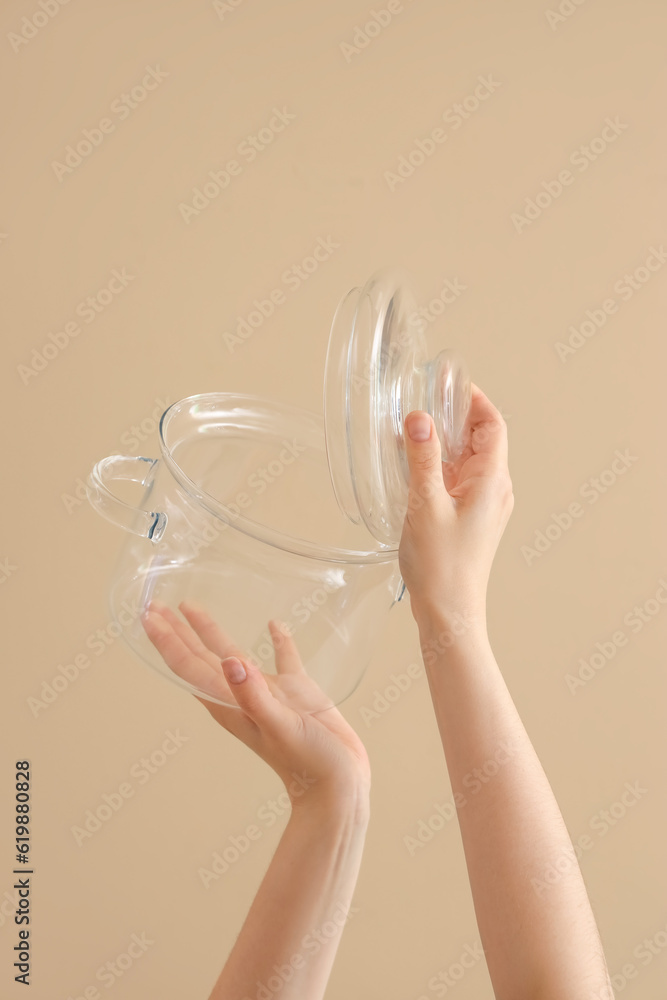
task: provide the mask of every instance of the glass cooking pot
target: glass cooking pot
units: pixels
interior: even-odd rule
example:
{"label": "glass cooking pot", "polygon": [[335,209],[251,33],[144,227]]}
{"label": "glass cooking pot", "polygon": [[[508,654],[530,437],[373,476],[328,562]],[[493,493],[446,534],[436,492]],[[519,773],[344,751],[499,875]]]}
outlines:
{"label": "glass cooking pot", "polygon": [[[100,514],[130,533],[118,559],[109,594],[109,611],[130,648],[147,664],[188,691],[218,704],[236,704],[217,684],[208,687],[170,669],[149,640],[141,622],[141,612],[153,597],[175,609],[185,599],[203,606],[243,651],[267,674],[275,674],[274,649],[268,628],[270,618],[282,621],[294,638],[309,680],[298,692],[301,709],[309,713],[340,703],[354,691],[363,676],[387,612],[405,593],[398,565],[398,548],[408,497],[408,473],[403,441],[403,418],[414,408],[433,414],[445,458],[454,459],[465,445],[471,385],[461,359],[448,350],[427,361],[422,321],[402,271],[387,268],[374,274],[362,289],[355,288],[341,300],[331,327],[325,372],[324,417],[292,405],[227,392],[192,395],[166,408],[159,425],[160,458],[113,455],[98,461],[87,478],[87,497]],[[144,492],[135,506],[109,488],[122,479],[141,484]]]}

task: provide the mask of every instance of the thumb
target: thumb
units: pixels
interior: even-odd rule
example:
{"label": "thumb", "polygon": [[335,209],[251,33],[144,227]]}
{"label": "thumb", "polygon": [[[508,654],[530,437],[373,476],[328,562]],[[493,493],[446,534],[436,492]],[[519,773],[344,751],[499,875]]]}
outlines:
{"label": "thumb", "polygon": [[441,492],[446,492],[443,476],[441,447],[432,417],[424,411],[413,411],[405,418],[405,446],[410,475],[409,489],[413,502],[418,497],[422,502]]}
{"label": "thumb", "polygon": [[238,657],[231,656],[221,660],[224,676],[239,707],[265,733],[277,734],[285,726],[285,706],[275,699],[261,670],[247,661],[242,662]]}

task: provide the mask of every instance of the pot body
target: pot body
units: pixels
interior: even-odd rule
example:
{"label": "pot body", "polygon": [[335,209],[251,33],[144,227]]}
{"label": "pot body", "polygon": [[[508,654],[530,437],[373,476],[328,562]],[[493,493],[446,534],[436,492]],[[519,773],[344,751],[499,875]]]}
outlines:
{"label": "pot body", "polygon": [[[297,699],[302,710],[313,711],[342,702],[357,686],[363,676],[389,608],[404,595],[396,551],[371,539],[362,524],[352,524],[337,507],[327,465],[323,419],[303,409],[247,396],[218,393],[188,397],[165,410],[160,423],[160,458],[113,455],[97,463],[87,480],[88,496],[95,509],[128,532],[111,581],[110,613],[132,651],[159,673],[198,696],[223,704],[236,704],[219,686],[170,668],[146,636],[140,614],[153,597],[177,611],[180,601],[193,600],[203,606],[234,642],[267,674],[276,674],[274,651],[268,628],[270,618],[284,622],[296,643],[309,683],[300,686]],[[135,504],[120,499],[118,491],[123,480],[138,482],[143,489]]]}

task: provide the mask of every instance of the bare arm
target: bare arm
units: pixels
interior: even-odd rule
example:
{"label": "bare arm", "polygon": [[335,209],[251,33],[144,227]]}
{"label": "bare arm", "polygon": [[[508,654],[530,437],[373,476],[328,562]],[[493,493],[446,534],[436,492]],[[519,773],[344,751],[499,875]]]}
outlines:
{"label": "bare arm", "polygon": [[271,995],[276,994],[283,1000],[318,1000],[323,997],[345,923],[355,915],[351,902],[360,866],[367,825],[367,810],[356,811],[353,801],[331,799],[331,804],[299,807],[292,812],[278,847],[254,900],[238,938],[210,995],[210,1000],[237,1000],[256,997],[260,982]]}
{"label": "bare arm", "polygon": [[161,602],[153,601],[143,623],[149,637],[172,670],[226,701],[225,705],[198,698],[214,719],[267,762],[284,782],[292,807],[288,822],[239,935],[210,994],[210,1000],[253,1000],[258,996],[279,996],[281,1000],[322,1000],[346,921],[353,915],[351,903],[358,875],[369,817],[370,765],[361,740],[334,706],[308,714],[289,704],[297,691],[320,691],[304,670],[293,639],[273,620],[269,625],[276,652],[276,675],[264,675],[201,606],[189,601],[179,606],[187,622]]}
{"label": "bare arm", "polygon": [[424,622],[419,632],[428,665],[426,671],[453,792],[457,794],[457,811],[477,921],[494,990],[497,1000],[554,1000],[565,997],[569,1000],[614,1000],[597,927],[567,829],[549,783],[512,700],[495,659],[485,630],[478,624],[457,638],[434,659],[431,645],[448,627],[445,619]]}
{"label": "bare arm", "polygon": [[[406,441],[411,472],[410,503],[400,549],[401,566],[419,631],[422,654],[455,800],[476,915],[495,996],[500,1000],[614,1000],[596,923],[568,832],[549,783],[512,700],[491,649],[486,628],[486,588],[493,558],[514,504],[507,462],[506,426],[501,416],[479,389],[474,387],[471,415],[472,439],[456,465],[442,465],[439,445],[431,419],[429,434],[423,441]],[[554,866],[560,877],[544,880]]]}

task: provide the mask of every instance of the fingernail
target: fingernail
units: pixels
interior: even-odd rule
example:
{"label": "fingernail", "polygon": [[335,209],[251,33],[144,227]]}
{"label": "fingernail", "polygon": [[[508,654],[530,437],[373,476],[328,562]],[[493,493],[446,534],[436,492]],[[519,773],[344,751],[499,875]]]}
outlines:
{"label": "fingernail", "polygon": [[246,671],[243,665],[239,659],[235,657],[228,657],[222,661],[224,671],[227,678],[231,683],[238,684],[245,680],[246,676]]}
{"label": "fingernail", "polygon": [[428,440],[430,436],[430,421],[426,415],[421,414],[419,415],[412,415],[407,422],[409,435],[412,441],[421,442]]}

